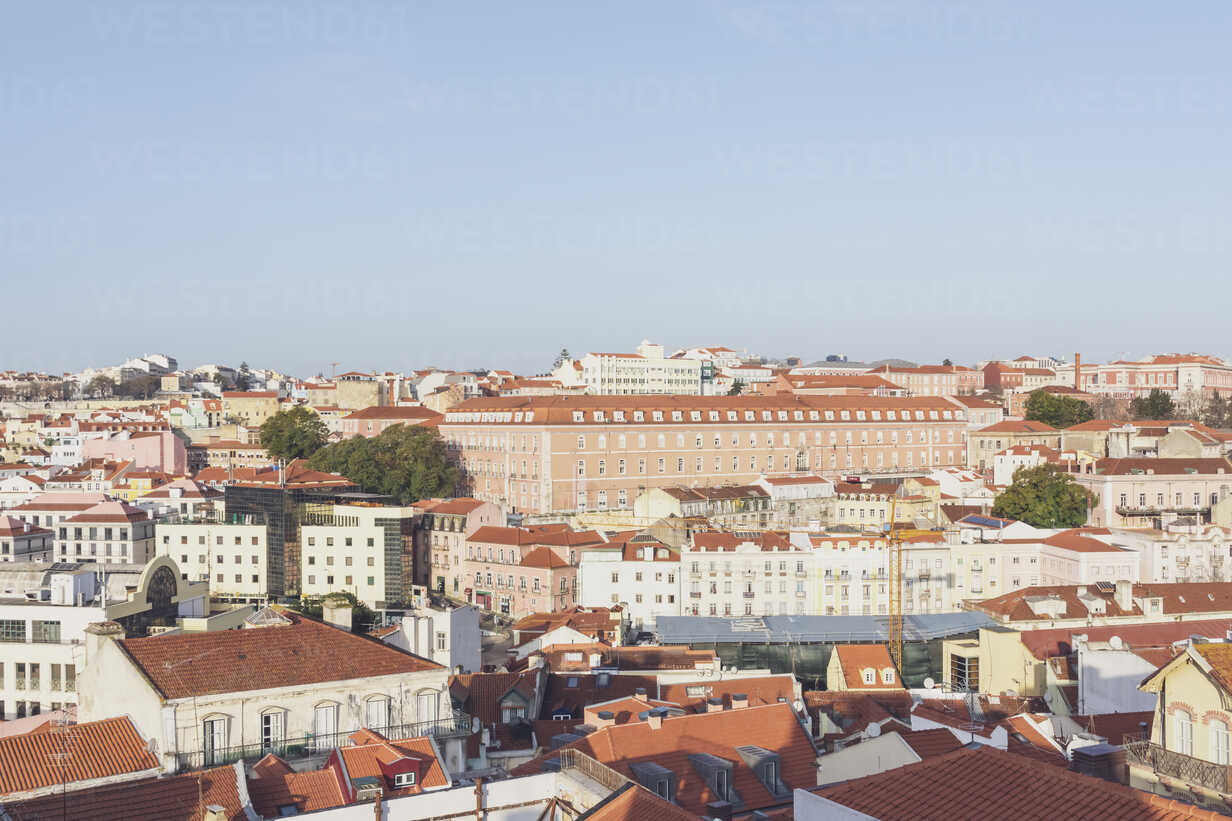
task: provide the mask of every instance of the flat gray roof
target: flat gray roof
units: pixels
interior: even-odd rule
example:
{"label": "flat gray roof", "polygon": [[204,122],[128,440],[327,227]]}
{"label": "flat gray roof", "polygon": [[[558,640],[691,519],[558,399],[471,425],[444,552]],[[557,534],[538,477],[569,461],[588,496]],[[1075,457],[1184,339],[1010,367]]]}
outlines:
{"label": "flat gray roof", "polygon": [[[661,644],[722,643],[883,643],[888,641],[888,618],[884,616],[857,616],[786,615],[740,618],[689,616],[659,616],[656,621],[656,631]],[[905,641],[923,641],[976,631],[982,627],[993,627],[997,624],[985,614],[971,611],[949,613],[905,615],[903,621],[903,637]]]}

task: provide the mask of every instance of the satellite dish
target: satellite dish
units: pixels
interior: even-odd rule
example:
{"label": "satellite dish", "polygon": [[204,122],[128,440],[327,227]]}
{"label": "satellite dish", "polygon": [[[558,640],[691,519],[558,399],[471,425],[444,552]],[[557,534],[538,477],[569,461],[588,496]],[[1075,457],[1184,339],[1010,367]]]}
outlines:
{"label": "satellite dish", "polygon": [[1046,692],[1044,695],[1045,702],[1051,705],[1053,700],[1053,694],[1050,692]]}
{"label": "satellite dish", "polygon": [[1109,645],[1114,649],[1119,650],[1123,648],[1123,641],[1119,636],[1115,636],[1115,635],[1109,638]]}
{"label": "satellite dish", "polygon": [[874,723],[870,723],[867,727],[866,731],[868,736],[871,738],[879,737],[881,733],[881,728],[879,724]]}
{"label": "satellite dish", "polygon": [[1010,698],[1017,698],[1018,695],[1016,690],[1012,688],[1008,688],[1010,689],[1005,690],[1004,695]]}
{"label": "satellite dish", "polygon": [[936,685],[935,681],[930,677],[926,677],[923,681],[924,688],[929,690],[933,689]]}

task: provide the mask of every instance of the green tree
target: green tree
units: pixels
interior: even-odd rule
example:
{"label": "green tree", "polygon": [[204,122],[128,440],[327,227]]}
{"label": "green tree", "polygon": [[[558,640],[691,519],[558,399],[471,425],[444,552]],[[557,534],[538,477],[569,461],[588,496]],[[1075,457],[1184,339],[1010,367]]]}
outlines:
{"label": "green tree", "polygon": [[117,395],[135,399],[149,399],[158,391],[161,385],[160,377],[150,374],[139,374],[121,383],[116,390]]}
{"label": "green tree", "polygon": [[280,411],[261,424],[260,433],[261,444],[272,457],[288,460],[310,457],[326,444],[328,437],[328,429],[317,413],[305,407],[299,406],[286,411]]}
{"label": "green tree", "polygon": [[739,395],[744,391],[745,387],[744,381],[740,379],[734,379],[732,385],[727,394],[732,396]]}
{"label": "green tree", "polygon": [[1135,419],[1163,420],[1172,419],[1175,413],[1175,403],[1168,393],[1158,388],[1153,388],[1146,397],[1135,397],[1130,404],[1130,414]]}
{"label": "green tree", "polygon": [[1073,397],[1056,395],[1042,389],[1031,392],[1025,407],[1025,419],[1039,421],[1057,428],[1066,428],[1094,419],[1094,410],[1088,403]]}
{"label": "green tree", "polygon": [[375,626],[377,619],[377,614],[361,601],[351,591],[334,591],[324,596],[316,597],[304,597],[300,599],[299,610],[305,615],[318,620],[323,619],[323,604],[326,599],[332,597],[345,599],[352,607],[352,632],[361,634],[369,632]]}
{"label": "green tree", "polygon": [[105,375],[97,375],[86,386],[85,393],[91,397],[100,398],[106,398],[112,396],[115,392],[117,386],[115,380]]}
{"label": "green tree", "polygon": [[553,369],[559,368],[564,362],[573,358],[567,348],[562,348],[554,362]]}
{"label": "green tree", "polygon": [[240,364],[236,379],[236,386],[239,391],[248,391],[252,385],[252,376],[247,362],[245,361]]}
{"label": "green tree", "polygon": [[942,360],[942,365],[946,367],[952,367],[953,363],[950,358],[946,358]]}
{"label": "green tree", "polygon": [[443,443],[436,429],[417,426],[394,425],[372,438],[357,437],[323,447],[309,459],[310,467],[343,475],[366,491],[390,495],[403,504],[427,497],[453,495],[459,478],[459,470],[448,460]]}
{"label": "green tree", "polygon": [[1094,498],[1058,466],[1053,464],[1042,464],[1032,468],[1022,468],[1015,472],[1012,485],[996,497],[992,512],[995,516],[1019,520],[1035,527],[1046,528],[1065,528],[1082,526],[1087,520],[1089,507]]}
{"label": "green tree", "polygon": [[1203,408],[1200,417],[1200,421],[1207,426],[1215,428],[1223,428],[1232,427],[1232,405],[1220,394],[1216,392]]}

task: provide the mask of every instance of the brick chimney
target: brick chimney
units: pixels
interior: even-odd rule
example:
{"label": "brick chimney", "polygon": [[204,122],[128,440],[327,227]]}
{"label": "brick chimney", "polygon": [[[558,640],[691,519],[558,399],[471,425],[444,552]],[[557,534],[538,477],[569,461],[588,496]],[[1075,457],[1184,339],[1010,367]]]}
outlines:
{"label": "brick chimney", "polygon": [[726,801],[712,801],[707,804],[705,816],[716,821],[732,821],[733,809],[732,804]]}
{"label": "brick chimney", "polygon": [[1074,389],[1081,391],[1082,389],[1081,376],[1081,355],[1077,351],[1074,356]]}

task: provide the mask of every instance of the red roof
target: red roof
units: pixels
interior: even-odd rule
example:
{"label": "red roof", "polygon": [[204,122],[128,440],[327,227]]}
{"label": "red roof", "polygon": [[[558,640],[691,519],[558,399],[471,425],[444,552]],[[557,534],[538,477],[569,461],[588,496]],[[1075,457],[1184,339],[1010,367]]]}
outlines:
{"label": "red roof", "polygon": [[964,749],[874,775],[859,778],[816,791],[821,797],[883,821],[984,821],[991,818],[1013,818],[1019,821],[1064,819],[1145,819],[1161,821],[1185,818],[1220,819],[1224,816],[1183,803],[1057,767],[1041,767],[1034,758],[983,746],[975,749]]}
{"label": "red roof", "polygon": [[448,787],[450,782],[436,756],[431,742],[427,737],[387,740],[377,732],[362,730],[350,736],[355,746],[340,747],[339,751],[345,763],[346,770],[351,779],[376,776],[384,779],[383,764],[388,765],[402,758],[415,759],[423,763],[418,780],[413,786],[386,790],[388,796],[398,796],[422,793],[426,789]]}
{"label": "red roof", "polygon": [[1019,633],[1021,642],[1037,659],[1044,660],[1052,657],[1068,655],[1074,651],[1072,640],[1074,635],[1086,635],[1089,641],[1106,641],[1115,636],[1120,638],[1126,647],[1131,649],[1170,646],[1172,642],[1187,639],[1191,634],[1213,638],[1225,637],[1232,628],[1232,618],[1194,621],[1170,621],[1154,623],[1025,630]]}
{"label": "red roof", "polygon": [[[837,644],[833,650],[838,656],[847,689],[858,690],[876,689],[881,690],[893,690],[902,689],[896,671],[892,683],[882,683],[882,671],[886,669],[895,670],[895,665],[890,657],[887,645],[873,644]],[[873,669],[875,681],[871,684],[864,682],[861,672],[866,669]]]}
{"label": "red roof", "polygon": [[[602,728],[566,746],[578,750],[632,778],[631,764],[649,762],[671,770],[676,780],[676,803],[690,812],[702,813],[707,803],[720,799],[702,777],[690,757],[705,753],[733,763],[731,785],[743,801],[743,811],[790,804],[791,794],[777,796],[769,792],[751,768],[745,765],[738,747],[759,747],[778,754],[781,762],[781,779],[789,790],[796,787],[810,788],[816,784],[816,754],[813,744],[789,704],[775,705],[666,717],[657,729],[647,722],[635,722]],[[514,776],[542,772],[544,757],[513,769]]]}
{"label": "red roof", "polygon": [[628,782],[594,807],[585,814],[586,821],[697,821],[698,815],[669,802],[634,782]]}
{"label": "red roof", "polygon": [[253,776],[247,780],[248,791],[254,808],[261,818],[279,818],[281,808],[294,805],[300,814],[342,806],[348,802],[337,774],[331,769],[297,772],[284,761],[271,753],[253,766]]}
{"label": "red roof", "polygon": [[58,791],[53,794],[22,802],[5,802],[4,808],[14,819],[46,821],[83,821],[87,819],[122,819],[126,821],[201,821],[208,807],[221,806],[228,821],[249,821],[240,799],[235,766],[224,766],[202,771],[111,784],[62,794]]}
{"label": "red roof", "polygon": [[346,420],[382,420],[399,421],[437,418],[442,415],[423,406],[371,406],[351,413],[342,418]]}
{"label": "red roof", "polygon": [[975,431],[979,434],[994,433],[1060,433],[1058,429],[1041,422],[1030,420],[1006,420]]}
{"label": "red roof", "polygon": [[[62,783],[95,779],[160,768],[160,761],[148,750],[145,742],[126,716],[66,726],[63,733],[48,731],[0,738],[0,795],[30,791]],[[67,746],[71,746],[72,753],[61,762],[57,757]]]}
{"label": "red roof", "polygon": [[285,687],[440,669],[438,664],[382,643],[377,639],[350,633],[287,611],[283,614],[292,624],[204,633],[191,633],[121,640],[119,644],[156,689],[167,699]]}

